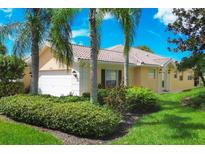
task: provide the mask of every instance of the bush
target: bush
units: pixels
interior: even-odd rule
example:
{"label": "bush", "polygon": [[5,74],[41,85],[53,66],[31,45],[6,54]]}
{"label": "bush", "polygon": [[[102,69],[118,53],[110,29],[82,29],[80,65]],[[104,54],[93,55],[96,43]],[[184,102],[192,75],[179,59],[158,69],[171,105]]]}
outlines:
{"label": "bush", "polygon": [[22,59],[18,58],[15,56],[4,56],[0,55],[0,81],[4,82],[8,83],[6,82],[11,82],[12,80],[21,79],[23,78],[23,72],[25,67],[25,63]]}
{"label": "bush", "polygon": [[90,98],[90,93],[88,92],[86,92],[82,94],[83,97]]}
{"label": "bush", "polygon": [[0,82],[0,98],[6,96],[7,96],[23,93],[24,91],[24,84],[21,82],[7,82],[9,83]]}
{"label": "bush", "polygon": [[59,103],[63,103],[74,102],[89,101],[89,98],[85,97],[77,96],[65,96],[57,97],[49,95],[48,95],[42,94],[44,95],[39,95],[40,97],[45,98],[48,100]]}
{"label": "bush", "polygon": [[200,94],[199,96],[191,97],[187,97],[182,99],[181,102],[183,106],[186,106],[191,107],[197,109],[205,109],[205,94]]}
{"label": "bush", "polygon": [[126,101],[129,107],[129,110],[132,112],[142,113],[151,112],[155,111],[159,109],[159,105],[157,103],[158,99],[155,93],[150,90],[150,89],[138,87],[134,87],[132,88],[128,88],[126,91]]}
{"label": "bush", "polygon": [[115,88],[109,89],[107,92],[107,97],[104,97],[104,104],[119,112],[123,114],[126,113],[127,109],[128,111],[128,105],[125,98],[126,89],[122,87],[117,87]]}
{"label": "bush", "polygon": [[105,105],[105,99],[108,95],[108,90],[106,89],[98,89],[98,100],[99,104],[103,105],[104,103]]}
{"label": "bush", "polygon": [[33,96],[15,95],[17,96],[4,97],[0,99],[0,111],[7,116],[19,121],[35,125],[58,130],[68,133],[74,134],[79,136],[92,137],[101,137],[109,135],[115,131],[120,121],[120,116],[108,108],[104,107],[97,106],[88,102],[75,103],[69,102],[71,103],[52,103],[51,99],[46,99],[40,96]]}
{"label": "bush", "polygon": [[[106,89],[100,89],[99,87],[98,92],[98,101],[100,105],[101,105],[105,104],[104,100],[106,96],[107,98],[108,94],[108,90]],[[85,98],[90,98],[90,93],[88,92],[86,92],[81,95]]]}

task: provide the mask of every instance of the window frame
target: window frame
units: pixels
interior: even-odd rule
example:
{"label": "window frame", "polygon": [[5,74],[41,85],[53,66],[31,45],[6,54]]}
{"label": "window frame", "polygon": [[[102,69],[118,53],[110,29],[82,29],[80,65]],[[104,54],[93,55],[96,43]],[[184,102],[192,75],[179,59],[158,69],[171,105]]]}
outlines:
{"label": "window frame", "polygon": [[[156,79],[156,69],[149,69],[148,72],[148,78],[151,79]],[[151,72],[152,71],[154,72]],[[154,74],[151,74],[152,73]]]}
{"label": "window frame", "polygon": [[[118,70],[106,69],[105,70],[105,87],[109,87],[107,88],[112,87],[116,87],[118,84],[118,77],[119,79],[118,74]],[[115,81],[115,85],[114,86],[110,85],[107,84],[107,81]],[[112,80],[112,75],[111,77],[112,74],[111,73],[114,72],[115,74],[115,80]],[[109,72],[109,75],[106,74],[108,74]]]}

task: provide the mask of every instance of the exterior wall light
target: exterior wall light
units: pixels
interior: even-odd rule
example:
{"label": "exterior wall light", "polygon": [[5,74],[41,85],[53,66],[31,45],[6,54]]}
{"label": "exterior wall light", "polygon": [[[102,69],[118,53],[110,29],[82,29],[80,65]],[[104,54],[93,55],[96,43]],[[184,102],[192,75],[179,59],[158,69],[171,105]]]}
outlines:
{"label": "exterior wall light", "polygon": [[75,71],[76,70],[72,71],[73,76],[76,78],[78,78],[77,72]]}

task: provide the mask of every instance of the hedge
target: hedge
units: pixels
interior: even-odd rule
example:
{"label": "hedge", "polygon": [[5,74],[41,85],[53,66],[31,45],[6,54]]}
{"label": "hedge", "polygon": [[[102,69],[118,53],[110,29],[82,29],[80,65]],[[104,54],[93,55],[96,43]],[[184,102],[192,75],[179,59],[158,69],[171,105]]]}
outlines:
{"label": "hedge", "polygon": [[42,99],[53,102],[57,103],[61,103],[76,102],[89,101],[89,98],[88,97],[76,96],[65,96],[57,97],[49,95],[41,94],[42,95],[38,95],[36,96],[37,95],[28,94],[31,96],[35,96],[36,98],[38,97],[38,99]]}
{"label": "hedge", "polygon": [[0,82],[0,98],[6,96],[7,96],[23,93],[24,91],[24,86],[22,82],[7,82],[9,83]]}
{"label": "hedge", "polygon": [[3,114],[16,120],[35,125],[44,127],[58,130],[80,136],[89,137],[102,137],[107,136],[111,134],[116,130],[121,119],[119,115],[111,110],[105,107],[101,107],[87,102],[71,103],[73,102],[67,103],[52,103],[50,99],[48,101],[44,98],[39,98],[39,96],[35,97],[36,96],[31,96],[15,95],[17,96],[4,97],[0,99],[0,110]]}
{"label": "hedge", "polygon": [[151,90],[147,88],[139,87],[131,87],[133,88],[128,88],[126,91],[126,101],[130,109],[128,109],[132,112],[144,113],[149,112],[153,112],[159,110],[160,108],[159,104],[156,102],[158,102],[158,98],[156,94]]}

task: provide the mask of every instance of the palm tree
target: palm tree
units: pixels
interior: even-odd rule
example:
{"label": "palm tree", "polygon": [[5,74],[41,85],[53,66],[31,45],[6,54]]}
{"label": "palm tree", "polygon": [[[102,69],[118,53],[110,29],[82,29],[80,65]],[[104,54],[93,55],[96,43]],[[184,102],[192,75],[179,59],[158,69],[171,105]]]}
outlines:
{"label": "palm tree", "polygon": [[91,8],[90,11],[89,16],[90,30],[90,34],[91,50],[91,61],[90,66],[91,70],[90,74],[91,88],[91,92],[90,101],[93,103],[97,103],[97,90],[98,92],[97,83],[97,65],[98,49],[98,39],[97,35],[96,18],[96,8]]}
{"label": "palm tree", "polygon": [[[60,25],[60,20],[67,18],[72,18],[75,12],[71,9],[46,9],[33,8],[29,9],[26,9],[25,14],[25,21],[20,23],[14,23],[6,25],[0,26],[0,40],[3,40],[10,35],[14,33],[16,34],[16,36],[14,44],[13,51],[15,55],[22,56],[26,53],[28,53],[31,49],[32,66],[31,70],[32,74],[31,83],[31,94],[37,94],[38,92],[39,65],[39,49],[42,43],[47,39],[49,39],[54,47],[55,47],[54,54],[60,62],[64,63],[65,61],[68,66],[72,63],[72,49],[70,43],[70,37],[68,37],[71,32],[70,25],[69,27],[70,22],[65,22],[64,25]],[[62,56],[63,53],[63,58]]]}
{"label": "palm tree", "polygon": [[122,9],[114,9],[113,11],[109,12],[114,15],[117,19],[121,25],[124,33],[124,56],[125,60],[124,65],[124,85],[125,87],[129,86],[128,80],[129,82],[129,75],[128,77],[129,71],[129,53],[130,47],[132,44],[134,40],[135,33],[137,25],[138,25],[141,13],[141,9],[129,9],[126,8]]}
{"label": "palm tree", "polygon": [[98,9],[92,8],[91,7],[89,16],[90,32],[91,52],[91,61],[90,65],[91,69],[90,75],[91,89],[91,96],[90,101],[93,103],[97,102],[97,58],[99,43],[98,26],[106,14],[109,13],[115,16],[118,20],[122,26],[124,33],[124,56],[125,54],[124,76],[125,80],[123,85],[128,86],[128,76],[129,56],[129,50],[131,43],[132,45],[135,29],[137,24],[138,24],[140,13],[140,9]]}
{"label": "palm tree", "polygon": [[15,55],[23,56],[25,53],[31,51],[31,71],[32,75],[31,82],[31,93],[34,94],[38,94],[38,88],[39,68],[39,48],[45,37],[49,27],[51,14],[49,10],[48,9],[32,8],[30,9],[26,9],[25,14],[25,21],[19,24],[18,28],[16,29],[17,33],[16,40],[15,38],[14,46],[13,50]]}

